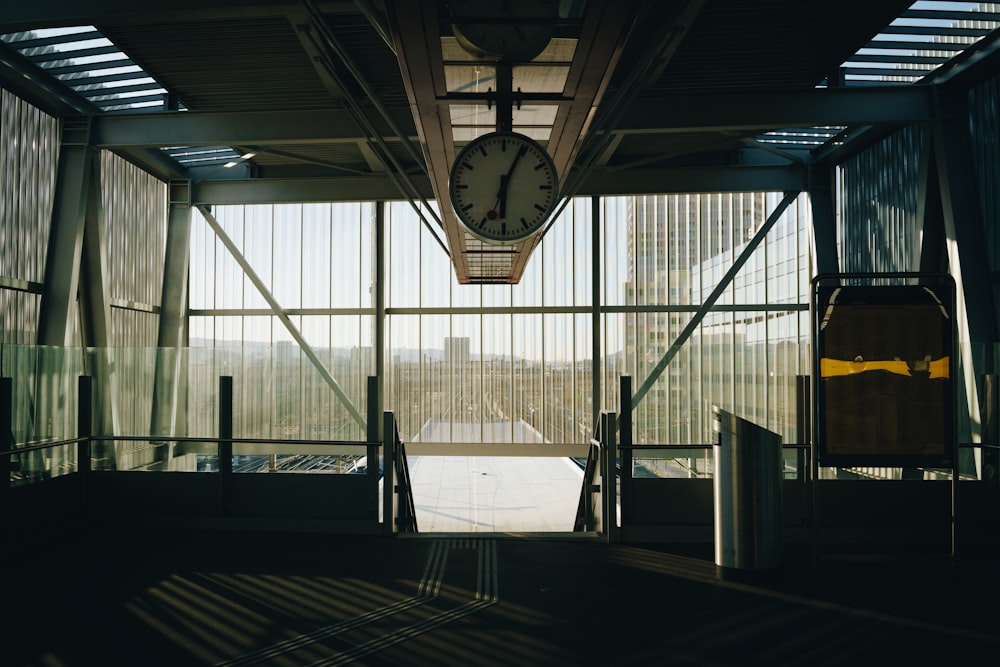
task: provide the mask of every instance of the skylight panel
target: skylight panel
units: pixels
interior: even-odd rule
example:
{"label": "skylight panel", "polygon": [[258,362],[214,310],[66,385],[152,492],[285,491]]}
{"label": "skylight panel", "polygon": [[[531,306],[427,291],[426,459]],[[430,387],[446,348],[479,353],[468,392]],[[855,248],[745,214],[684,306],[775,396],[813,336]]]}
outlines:
{"label": "skylight panel", "polygon": [[167,91],[122,52],[94,26],[76,26],[67,28],[42,29],[26,32],[2,34],[0,40],[34,65],[54,77],[95,106],[106,112],[163,109]]}
{"label": "skylight panel", "polygon": [[1000,26],[1000,14],[995,3],[963,2],[942,2],[919,0],[912,5],[842,65],[844,85],[880,85],[917,82]]}

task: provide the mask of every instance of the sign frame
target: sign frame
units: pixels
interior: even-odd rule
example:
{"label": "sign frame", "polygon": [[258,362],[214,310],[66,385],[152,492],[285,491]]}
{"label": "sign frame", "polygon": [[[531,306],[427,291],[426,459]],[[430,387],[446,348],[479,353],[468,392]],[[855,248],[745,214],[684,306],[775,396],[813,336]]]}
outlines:
{"label": "sign frame", "polygon": [[819,467],[884,467],[954,469],[957,459],[955,282],[948,274],[888,273],[844,273],[818,275],[813,279],[810,309],[812,314],[813,454]]}

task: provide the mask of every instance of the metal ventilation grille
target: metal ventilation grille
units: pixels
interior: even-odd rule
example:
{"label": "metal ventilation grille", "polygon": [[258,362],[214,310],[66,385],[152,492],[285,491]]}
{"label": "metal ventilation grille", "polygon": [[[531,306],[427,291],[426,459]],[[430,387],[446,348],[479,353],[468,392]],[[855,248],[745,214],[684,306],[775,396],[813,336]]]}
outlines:
{"label": "metal ventilation grille", "polygon": [[0,40],[6,44],[33,65],[50,75],[100,110],[107,112],[165,109],[167,102],[167,91],[128,57],[99,31],[90,25],[69,28],[45,29],[35,31],[1,34]]}
{"label": "metal ventilation grille", "polygon": [[510,277],[517,254],[516,246],[503,246],[484,243],[465,232],[465,245],[469,276],[472,281],[478,283],[510,283]]}

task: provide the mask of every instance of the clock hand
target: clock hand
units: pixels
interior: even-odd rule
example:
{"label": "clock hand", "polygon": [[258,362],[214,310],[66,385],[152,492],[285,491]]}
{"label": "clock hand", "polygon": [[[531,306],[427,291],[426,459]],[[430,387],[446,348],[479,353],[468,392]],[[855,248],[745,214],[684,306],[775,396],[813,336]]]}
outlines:
{"label": "clock hand", "polygon": [[501,185],[498,193],[499,207],[499,218],[506,218],[506,207],[507,191],[510,178],[522,156],[526,153],[528,147],[522,146],[515,156],[506,174],[501,176]]}
{"label": "clock hand", "polygon": [[[493,207],[486,214],[487,219],[493,220],[499,217],[505,217],[505,204],[507,184],[507,176],[501,174],[501,184]],[[500,210],[499,216],[497,212],[498,206]]]}

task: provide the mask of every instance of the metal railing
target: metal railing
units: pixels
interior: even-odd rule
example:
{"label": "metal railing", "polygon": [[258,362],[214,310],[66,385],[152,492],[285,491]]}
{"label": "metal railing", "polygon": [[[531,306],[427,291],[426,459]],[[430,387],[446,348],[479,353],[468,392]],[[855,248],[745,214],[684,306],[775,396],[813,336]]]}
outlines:
{"label": "metal railing", "polygon": [[[293,450],[313,457],[336,452],[365,452],[368,461],[378,461],[382,443],[375,441],[359,441],[308,439],[250,438],[234,437],[232,425],[232,377],[220,376],[219,436],[114,435],[93,435],[91,416],[93,412],[91,387],[92,377],[80,376],[78,380],[78,412],[77,435],[73,437],[29,443],[14,444],[11,425],[12,383],[10,378],[0,378],[0,432],[3,438],[0,450],[0,494],[9,495],[15,484],[15,473],[31,475],[31,471],[15,470],[14,459],[28,454],[70,446],[76,446],[75,470],[65,472],[79,476],[79,501],[81,507],[86,506],[88,479],[94,470],[93,447],[101,442],[148,442],[166,446],[173,444],[213,445],[218,461],[217,469],[193,470],[189,472],[219,475],[220,503],[224,509],[228,503],[230,477],[236,473],[233,468],[234,448],[250,447],[255,455]],[[373,498],[377,496],[378,466],[369,466],[366,472],[370,479]],[[22,485],[44,482],[45,476],[22,479]],[[124,472],[144,472],[143,468]],[[103,473],[116,471],[112,470],[98,470]]]}

